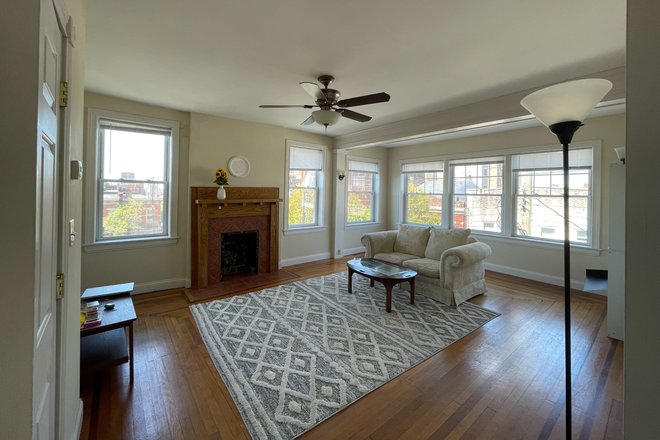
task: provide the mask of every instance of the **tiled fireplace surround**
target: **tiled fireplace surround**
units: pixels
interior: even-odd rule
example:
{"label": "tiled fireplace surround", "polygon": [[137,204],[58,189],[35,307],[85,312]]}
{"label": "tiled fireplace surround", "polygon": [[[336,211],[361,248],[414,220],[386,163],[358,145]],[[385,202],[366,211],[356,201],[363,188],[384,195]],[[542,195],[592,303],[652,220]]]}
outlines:
{"label": "tiled fireplace surround", "polygon": [[217,187],[191,187],[191,278],[193,288],[204,288],[221,282],[221,242],[223,233],[259,230],[259,248],[258,265],[259,275],[277,272],[279,249],[278,231],[279,207],[279,188],[225,187],[227,195],[226,200],[216,200]]}
{"label": "tiled fireplace surround", "polygon": [[208,281],[209,285],[215,284],[221,282],[221,256],[222,234],[230,232],[239,232],[255,230],[259,231],[258,273],[262,274],[270,272],[270,228],[268,216],[263,215],[259,216],[224,218],[212,218],[208,220]]}

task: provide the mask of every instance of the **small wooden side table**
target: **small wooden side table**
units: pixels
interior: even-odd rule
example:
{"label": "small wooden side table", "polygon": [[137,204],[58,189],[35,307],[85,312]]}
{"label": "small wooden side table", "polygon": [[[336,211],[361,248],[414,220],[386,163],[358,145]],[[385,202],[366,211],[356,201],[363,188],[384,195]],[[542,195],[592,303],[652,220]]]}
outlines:
{"label": "small wooden side table", "polygon": [[[137,318],[130,292],[116,296],[96,298],[100,304],[102,324],[94,327],[81,328],[81,371],[85,373],[95,373],[130,361],[130,381],[133,382],[134,374],[134,358],[133,323]],[[104,305],[111,302],[115,304],[115,308],[111,310],[105,310]],[[126,335],[126,327],[128,331],[128,342]]]}

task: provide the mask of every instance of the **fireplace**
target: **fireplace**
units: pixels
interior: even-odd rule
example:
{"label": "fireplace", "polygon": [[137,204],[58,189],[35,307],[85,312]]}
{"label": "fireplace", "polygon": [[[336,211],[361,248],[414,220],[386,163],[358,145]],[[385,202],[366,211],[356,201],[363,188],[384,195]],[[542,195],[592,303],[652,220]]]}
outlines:
{"label": "fireplace", "polygon": [[258,275],[259,271],[259,230],[253,230],[251,231],[228,232],[221,234],[221,281],[224,281],[226,276],[246,272]]}

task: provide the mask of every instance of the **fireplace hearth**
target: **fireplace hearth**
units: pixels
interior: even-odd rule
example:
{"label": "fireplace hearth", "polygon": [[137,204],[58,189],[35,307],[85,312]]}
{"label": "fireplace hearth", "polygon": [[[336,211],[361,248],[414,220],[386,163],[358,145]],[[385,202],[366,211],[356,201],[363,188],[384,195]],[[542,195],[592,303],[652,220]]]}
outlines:
{"label": "fireplace hearth", "polygon": [[225,281],[225,276],[247,272],[258,275],[259,271],[259,230],[246,231],[221,233],[221,282]]}

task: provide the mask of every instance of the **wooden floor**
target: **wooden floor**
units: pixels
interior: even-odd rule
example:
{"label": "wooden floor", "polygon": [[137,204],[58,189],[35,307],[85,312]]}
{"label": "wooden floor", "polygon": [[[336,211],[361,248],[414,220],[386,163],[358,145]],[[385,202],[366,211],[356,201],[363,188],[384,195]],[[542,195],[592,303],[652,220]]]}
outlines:
{"label": "wooden floor", "polygon": [[[464,439],[565,439],[563,309],[562,288],[495,273],[487,272],[488,292],[470,301],[498,312],[502,315],[429,359],[379,388],[300,437],[304,439],[371,439]],[[81,439],[155,439],[251,439],[242,420],[202,341],[181,290],[135,296],[134,300],[138,318],[135,325],[135,383],[130,387],[127,363],[99,376],[84,377],[80,387],[85,406]],[[622,439],[622,380],[623,344],[606,336],[606,303],[604,297],[574,291],[572,306],[574,396],[573,401],[573,439]],[[320,261],[287,268],[302,279],[347,270],[344,259]]]}

